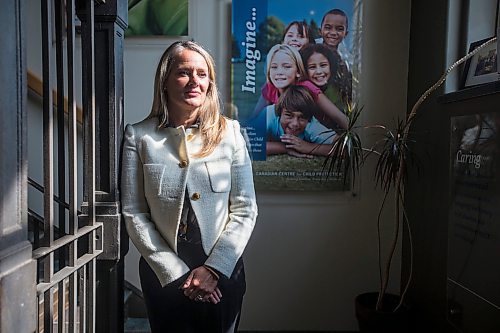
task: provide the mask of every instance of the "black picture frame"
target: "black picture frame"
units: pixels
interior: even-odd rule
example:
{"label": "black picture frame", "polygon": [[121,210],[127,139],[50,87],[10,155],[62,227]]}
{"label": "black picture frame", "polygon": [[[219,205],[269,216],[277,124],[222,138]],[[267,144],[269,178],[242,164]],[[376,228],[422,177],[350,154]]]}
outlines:
{"label": "black picture frame", "polygon": [[[498,81],[500,77],[498,69],[498,43],[496,42],[487,46],[472,57],[468,59],[465,65],[461,80],[461,89],[462,89],[486,83]],[[478,47],[493,37],[491,37],[470,43],[469,52],[471,52]]]}

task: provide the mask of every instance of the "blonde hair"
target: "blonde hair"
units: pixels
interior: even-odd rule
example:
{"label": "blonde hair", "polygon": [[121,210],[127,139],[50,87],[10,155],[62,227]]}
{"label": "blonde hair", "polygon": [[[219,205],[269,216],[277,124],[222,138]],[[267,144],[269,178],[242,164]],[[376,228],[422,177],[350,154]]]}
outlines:
{"label": "blonde hair", "polygon": [[289,46],[285,44],[275,44],[269,51],[267,55],[267,64],[266,75],[268,83],[272,83],[270,76],[271,63],[273,57],[277,52],[281,51],[291,57],[292,61],[295,63],[299,77],[298,77],[297,81],[303,80],[307,77],[304,65],[301,58],[300,54],[296,49]]}
{"label": "blonde hair", "polygon": [[191,41],[178,41],[169,46],[162,55],[157,68],[155,77],[153,103],[151,112],[147,118],[158,118],[159,122],[159,127],[163,127],[169,124],[169,115],[167,106],[168,102],[167,92],[165,90],[166,81],[171,72],[175,63],[175,59],[183,50],[190,50],[196,52],[202,56],[206,62],[208,67],[209,86],[207,90],[207,95],[204,103],[201,107],[199,114],[199,128],[202,138],[203,144],[201,150],[193,156],[200,157],[210,155],[222,139],[226,124],[226,120],[221,114],[221,106],[219,98],[219,93],[216,84],[216,78],[214,61],[210,54],[199,45]]}

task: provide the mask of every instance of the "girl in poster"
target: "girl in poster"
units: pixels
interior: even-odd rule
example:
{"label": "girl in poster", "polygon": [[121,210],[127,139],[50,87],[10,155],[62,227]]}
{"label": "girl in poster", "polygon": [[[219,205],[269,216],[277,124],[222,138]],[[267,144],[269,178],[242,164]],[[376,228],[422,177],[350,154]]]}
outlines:
{"label": "girl in poster", "polygon": [[[306,69],[307,78],[321,90],[329,100],[345,112],[351,97],[349,91],[344,82],[338,74],[339,69],[339,65],[341,61],[339,54],[333,51],[323,44],[310,44],[302,49],[300,53]],[[314,116],[325,126],[332,129],[337,128],[337,125],[332,119],[318,113]]]}
{"label": "girl in poster", "polygon": [[347,128],[347,117],[341,112],[337,106],[330,101],[315,84],[306,79],[306,72],[300,54],[294,49],[284,44],[279,44],[272,47],[268,53],[267,70],[267,81],[265,85],[262,89],[262,97],[267,105],[274,104],[278,101],[279,96],[292,84],[302,85],[308,89],[313,94],[315,102],[321,111],[321,118],[329,118],[330,122],[335,122],[340,128]]}
{"label": "girl in poster", "polygon": [[283,44],[285,44],[295,48],[300,51],[302,48],[310,43],[315,43],[315,42],[308,25],[305,21],[293,21],[286,27],[283,39]]}

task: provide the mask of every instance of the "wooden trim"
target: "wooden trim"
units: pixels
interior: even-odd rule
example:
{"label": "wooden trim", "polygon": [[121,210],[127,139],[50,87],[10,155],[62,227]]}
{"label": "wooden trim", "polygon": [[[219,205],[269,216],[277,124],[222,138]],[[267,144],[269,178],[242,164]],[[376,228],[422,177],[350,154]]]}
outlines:
{"label": "wooden trim", "polygon": [[[43,98],[43,82],[39,77],[29,70],[27,72],[28,84],[28,88],[32,91],[38,95]],[[83,122],[82,109],[78,104],[76,108],[77,116],[77,122],[82,125]],[[55,102],[58,96],[57,92],[54,88],[52,91],[52,97],[54,102],[54,106],[58,107]],[[66,97],[64,97],[64,110],[65,114],[68,114],[68,101]]]}

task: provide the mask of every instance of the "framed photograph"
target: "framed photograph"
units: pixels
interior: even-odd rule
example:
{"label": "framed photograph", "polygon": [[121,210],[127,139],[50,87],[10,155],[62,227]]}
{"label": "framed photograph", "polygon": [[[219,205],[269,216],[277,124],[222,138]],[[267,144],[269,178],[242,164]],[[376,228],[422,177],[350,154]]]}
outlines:
{"label": "framed photograph", "polygon": [[[462,85],[463,88],[491,82],[499,81],[500,77],[498,71],[498,56],[497,51],[498,47],[498,43],[492,43],[480,51],[467,61],[464,70]],[[469,52],[472,51],[492,37],[471,43],[469,50]]]}
{"label": "framed photograph", "polygon": [[160,1],[152,0],[128,0],[128,27],[125,33],[125,37],[136,36],[188,36],[188,0],[164,0]]}

